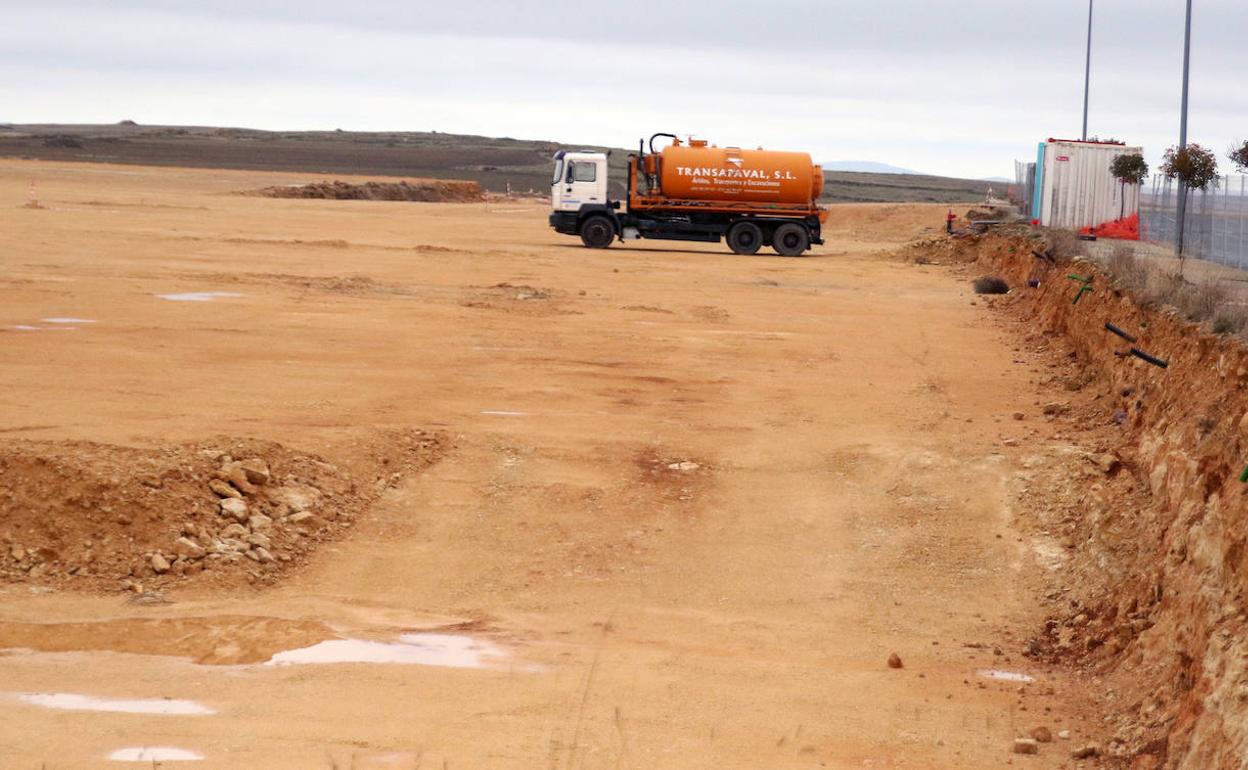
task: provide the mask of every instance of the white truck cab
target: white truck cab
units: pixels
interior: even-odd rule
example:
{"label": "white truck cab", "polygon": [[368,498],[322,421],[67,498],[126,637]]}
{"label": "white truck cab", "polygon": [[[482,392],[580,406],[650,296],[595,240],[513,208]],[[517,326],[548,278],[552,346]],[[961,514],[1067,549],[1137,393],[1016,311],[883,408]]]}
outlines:
{"label": "white truck cab", "polygon": [[579,211],[583,205],[605,205],[607,201],[607,154],[586,151],[576,152],[561,152],[555,155],[554,173],[552,183],[552,211]]}

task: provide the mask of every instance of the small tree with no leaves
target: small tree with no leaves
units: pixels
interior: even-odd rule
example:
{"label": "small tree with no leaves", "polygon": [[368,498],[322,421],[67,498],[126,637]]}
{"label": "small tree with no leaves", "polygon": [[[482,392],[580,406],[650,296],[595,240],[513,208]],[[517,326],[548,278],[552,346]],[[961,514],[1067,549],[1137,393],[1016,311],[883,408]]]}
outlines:
{"label": "small tree with no leaves", "polygon": [[1237,170],[1241,173],[1248,173],[1248,140],[1241,145],[1232,147],[1228,154],[1229,159],[1236,165]]}
{"label": "small tree with no leaves", "polygon": [[[1185,148],[1171,147],[1164,153],[1161,171],[1167,178],[1179,180],[1184,186],[1181,204],[1184,211],[1191,190],[1204,190],[1217,186],[1218,174],[1218,162],[1214,153],[1198,144],[1191,144]],[[1179,256],[1179,275],[1183,272],[1185,253],[1182,235],[1185,223],[1180,221],[1178,246]]]}
{"label": "small tree with no leaves", "polygon": [[1111,164],[1110,169],[1111,173],[1120,183],[1121,212],[1120,219],[1125,217],[1125,187],[1129,184],[1135,186],[1143,184],[1149,172],[1149,166],[1141,154],[1124,154],[1116,157]]}

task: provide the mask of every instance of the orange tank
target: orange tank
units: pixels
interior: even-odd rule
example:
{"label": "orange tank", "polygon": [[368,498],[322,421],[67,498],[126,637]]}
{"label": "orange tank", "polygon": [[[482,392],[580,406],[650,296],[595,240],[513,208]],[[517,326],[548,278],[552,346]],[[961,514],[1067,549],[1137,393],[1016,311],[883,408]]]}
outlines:
{"label": "orange tank", "polygon": [[663,149],[658,171],[662,195],[669,198],[719,201],[773,203],[810,206],[821,195],[824,183],[822,169],[812,163],[811,157],[805,153],[709,147],[705,141],[691,140],[688,145],[674,144]]}

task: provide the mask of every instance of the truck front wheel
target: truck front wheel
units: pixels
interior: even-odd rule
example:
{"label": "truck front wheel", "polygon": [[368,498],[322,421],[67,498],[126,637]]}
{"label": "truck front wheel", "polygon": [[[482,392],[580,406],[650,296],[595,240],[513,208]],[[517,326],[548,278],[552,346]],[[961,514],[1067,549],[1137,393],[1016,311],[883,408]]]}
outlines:
{"label": "truck front wheel", "polygon": [[733,252],[740,255],[752,255],[758,252],[763,242],[763,234],[760,228],[752,222],[742,221],[731,226],[727,232],[726,239],[728,245]]}
{"label": "truck front wheel", "polygon": [[615,238],[615,230],[614,225],[608,217],[601,215],[594,215],[587,218],[582,224],[580,233],[583,244],[587,247],[594,248],[608,248]]}
{"label": "truck front wheel", "polygon": [[786,223],[777,228],[773,237],[773,246],[778,255],[790,257],[800,256],[808,249],[810,244],[809,235],[805,228],[800,225],[792,223]]}

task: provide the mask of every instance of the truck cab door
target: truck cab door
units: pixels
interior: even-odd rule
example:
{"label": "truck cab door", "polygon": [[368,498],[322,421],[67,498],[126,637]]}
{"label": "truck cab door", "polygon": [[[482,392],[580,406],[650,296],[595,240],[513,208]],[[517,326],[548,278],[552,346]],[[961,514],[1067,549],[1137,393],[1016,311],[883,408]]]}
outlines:
{"label": "truck cab door", "polygon": [[562,173],[554,181],[552,189],[552,202],[555,210],[576,211],[586,204],[607,204],[607,171],[605,157],[592,158],[566,158],[556,165],[556,170]]}

